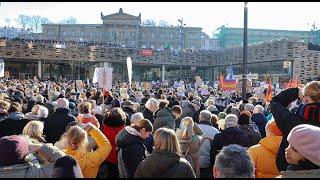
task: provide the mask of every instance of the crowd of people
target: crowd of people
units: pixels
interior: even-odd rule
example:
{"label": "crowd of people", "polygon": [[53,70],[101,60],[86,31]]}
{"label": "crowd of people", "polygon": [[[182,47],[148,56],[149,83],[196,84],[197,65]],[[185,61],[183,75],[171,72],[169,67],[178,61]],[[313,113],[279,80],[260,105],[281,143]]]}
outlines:
{"label": "crowd of people", "polygon": [[114,84],[112,89],[101,89],[95,84],[83,83],[80,90],[74,81],[27,80],[9,79],[0,81],[0,177],[36,178],[45,177],[60,178],[64,177],[85,178],[236,178],[319,177],[320,167],[319,145],[320,141],[320,84],[316,81],[308,82],[304,88],[288,88],[273,96],[270,103],[250,92],[246,98],[210,87],[208,96],[198,93],[198,89],[191,84],[182,95],[175,86],[164,86],[158,85],[149,90],[130,87],[125,94],[119,89],[121,85]]}

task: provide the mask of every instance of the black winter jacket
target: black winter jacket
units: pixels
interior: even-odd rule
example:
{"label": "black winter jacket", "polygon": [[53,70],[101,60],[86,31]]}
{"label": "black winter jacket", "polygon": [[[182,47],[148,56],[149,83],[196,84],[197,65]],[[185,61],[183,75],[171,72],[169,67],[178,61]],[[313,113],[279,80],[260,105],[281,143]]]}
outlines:
{"label": "black winter jacket", "polygon": [[285,158],[285,150],[289,144],[287,140],[287,136],[294,127],[300,124],[310,124],[315,126],[320,127],[320,119],[317,117],[319,116],[320,104],[318,103],[307,104],[304,106],[304,110],[308,108],[312,108],[312,111],[306,112],[308,117],[314,117],[313,119],[309,118],[305,122],[299,115],[289,111],[287,107],[291,102],[295,101],[298,97],[299,89],[297,88],[291,88],[285,90],[274,96],[270,104],[270,109],[272,113],[277,125],[281,131],[283,135],[282,141],[279,148],[276,160],[276,164],[279,171],[286,171],[288,164]]}
{"label": "black winter jacket", "polygon": [[49,116],[48,118],[44,120],[44,134],[48,143],[56,143],[57,140],[58,142],[61,136],[65,131],[66,127],[70,122],[77,121],[76,117],[70,114],[70,110],[65,108],[60,108],[56,110],[53,115]]}

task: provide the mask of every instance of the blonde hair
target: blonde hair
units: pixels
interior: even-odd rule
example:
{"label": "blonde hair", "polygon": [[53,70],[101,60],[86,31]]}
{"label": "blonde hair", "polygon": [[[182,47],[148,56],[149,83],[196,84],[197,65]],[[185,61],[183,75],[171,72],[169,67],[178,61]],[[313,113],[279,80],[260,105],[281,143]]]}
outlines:
{"label": "blonde hair", "polygon": [[40,105],[36,104],[38,105],[34,105],[31,110],[31,112],[33,115],[37,115],[40,108]]}
{"label": "blonde hair", "polygon": [[154,147],[156,150],[165,151],[176,152],[180,153],[180,147],[179,142],[177,136],[174,131],[174,130],[162,127],[156,130],[154,136]]}
{"label": "blonde hair", "polygon": [[194,134],[193,130],[194,122],[192,118],[190,117],[186,117],[182,119],[180,126],[180,130],[182,130],[183,131],[181,137],[183,139],[188,139]]}
{"label": "blonde hair", "polygon": [[317,81],[313,81],[308,83],[307,83],[303,90],[303,94],[304,96],[308,96],[315,102],[319,102],[320,100],[320,86]]}
{"label": "blonde hair", "polygon": [[23,129],[23,130],[22,134],[24,135],[28,135],[29,137],[37,139],[38,137],[42,137],[43,133],[44,125],[44,123],[40,121],[31,121],[26,124],[26,125]]}
{"label": "blonde hair", "polygon": [[87,132],[80,127],[78,126],[73,126],[66,132],[67,142],[68,140],[67,147],[69,147],[69,142],[74,143],[72,144],[77,144],[80,146],[75,150],[79,150],[85,152],[87,151],[88,142],[87,137]]}

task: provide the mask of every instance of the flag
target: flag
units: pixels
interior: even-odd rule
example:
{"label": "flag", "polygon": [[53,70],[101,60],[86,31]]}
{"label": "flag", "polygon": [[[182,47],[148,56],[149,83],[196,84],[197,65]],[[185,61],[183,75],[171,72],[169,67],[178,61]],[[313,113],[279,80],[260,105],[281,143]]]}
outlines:
{"label": "flag", "polygon": [[291,78],[289,82],[286,86],[285,89],[292,88],[292,80]]}
{"label": "flag", "polygon": [[224,79],[223,74],[221,74],[219,80],[220,89],[223,89],[224,85]]}
{"label": "flag", "polygon": [[132,61],[130,57],[128,57],[127,60],[127,65],[128,75],[129,83],[129,87],[131,90],[131,86],[132,72]]}
{"label": "flag", "polygon": [[270,102],[272,99],[272,91],[271,78],[269,81],[268,87],[265,98],[266,102]]}
{"label": "flag", "polygon": [[293,88],[299,87],[298,86],[298,77],[297,75],[293,83]]}
{"label": "flag", "polygon": [[235,80],[234,77],[233,73],[233,69],[231,65],[229,67],[228,66],[226,70],[228,74],[228,76],[227,74],[226,80]]}

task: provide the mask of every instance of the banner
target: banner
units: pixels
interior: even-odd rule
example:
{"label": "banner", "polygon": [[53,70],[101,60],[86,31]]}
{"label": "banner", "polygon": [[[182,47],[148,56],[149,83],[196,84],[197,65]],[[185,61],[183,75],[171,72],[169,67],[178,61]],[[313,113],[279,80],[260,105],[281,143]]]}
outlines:
{"label": "banner", "polygon": [[100,68],[96,68],[94,73],[94,77],[93,78],[92,83],[97,83],[98,81],[98,86],[101,88],[106,89],[104,88],[112,89],[112,74],[113,68],[107,68],[104,67]]}
{"label": "banner", "polygon": [[127,65],[128,75],[129,83],[129,87],[131,90],[131,86],[132,74],[132,61],[130,57],[128,57],[127,60]]}
{"label": "banner", "polygon": [[83,87],[82,80],[76,80],[76,85],[77,93],[82,93],[83,91]]}
{"label": "banner", "polygon": [[142,49],[140,54],[143,56],[152,56],[153,54],[152,50],[150,49]]}
{"label": "banner", "polygon": [[0,59],[0,77],[4,77],[4,63],[3,59]]}

